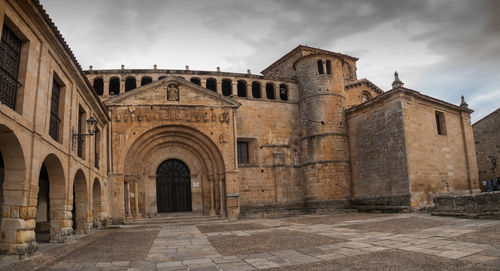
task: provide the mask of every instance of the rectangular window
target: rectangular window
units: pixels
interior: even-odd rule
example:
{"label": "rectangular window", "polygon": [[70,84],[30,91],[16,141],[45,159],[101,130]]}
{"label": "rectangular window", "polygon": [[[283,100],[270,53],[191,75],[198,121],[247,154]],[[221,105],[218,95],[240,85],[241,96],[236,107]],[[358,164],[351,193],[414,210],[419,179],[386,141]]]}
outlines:
{"label": "rectangular window", "polygon": [[49,134],[54,140],[58,141],[59,137],[59,131],[60,121],[61,123],[59,116],[59,102],[61,91],[61,86],[57,83],[55,79],[53,81],[51,100],[50,113]]}
{"label": "rectangular window", "polygon": [[[85,118],[86,114],[82,107],[80,105],[78,115],[78,133],[80,134],[84,134],[86,133],[85,128],[85,122],[86,122]],[[79,157],[84,159],[84,153],[83,149],[84,145],[84,138],[83,136],[79,136],[77,140],[77,154]]]}
{"label": "rectangular window", "polygon": [[238,141],[237,143],[238,161],[239,164],[248,164],[249,162],[249,153],[248,142]]}
{"label": "rectangular window", "polygon": [[22,42],[14,33],[11,29],[4,24],[3,27],[0,45],[0,101],[15,111],[17,95],[17,88],[22,85],[17,81],[18,77],[18,71],[20,62],[20,58]]}
{"label": "rectangular window", "polygon": [[94,163],[95,161],[95,167],[99,169],[100,153],[100,133],[99,129],[96,128],[95,135],[94,134],[95,140],[95,158]]}
{"label": "rectangular window", "polygon": [[444,112],[436,111],[435,112],[436,123],[437,131],[438,135],[446,135],[446,128]]}

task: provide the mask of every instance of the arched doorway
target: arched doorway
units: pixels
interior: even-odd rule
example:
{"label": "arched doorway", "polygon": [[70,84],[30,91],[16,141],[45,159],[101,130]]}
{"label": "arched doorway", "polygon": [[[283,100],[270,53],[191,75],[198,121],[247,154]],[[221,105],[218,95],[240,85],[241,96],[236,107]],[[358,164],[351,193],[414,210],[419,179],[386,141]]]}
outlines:
{"label": "arched doorway", "polygon": [[50,239],[50,211],[49,188],[49,178],[47,168],[43,163],[40,172],[38,186],[37,207],[35,232],[36,234],[36,242],[48,242]]}
{"label": "arched doorway", "polygon": [[101,188],[99,180],[97,178],[94,180],[92,192],[93,200],[93,206],[92,210],[93,218],[93,227],[98,229],[101,225],[101,220],[100,220],[102,212],[101,195]]}
{"label": "arched doorway", "polygon": [[86,178],[82,170],[78,170],[75,176],[73,188],[73,207],[72,212],[73,224],[73,228],[76,233],[84,233],[88,228],[88,208],[87,189]]}
{"label": "arched doorway", "polygon": [[185,163],[177,159],[168,159],[160,164],[157,169],[156,176],[157,207],[158,213],[175,212],[188,212],[192,211],[191,190],[190,174],[189,169]]}

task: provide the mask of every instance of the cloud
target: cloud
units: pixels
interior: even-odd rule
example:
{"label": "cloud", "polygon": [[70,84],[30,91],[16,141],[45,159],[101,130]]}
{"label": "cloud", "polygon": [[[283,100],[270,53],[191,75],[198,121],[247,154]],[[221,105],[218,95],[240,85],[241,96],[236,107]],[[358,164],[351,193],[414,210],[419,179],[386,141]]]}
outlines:
{"label": "cloud", "polygon": [[406,86],[436,97],[457,104],[461,93],[465,94],[471,108],[478,110],[473,115],[473,121],[499,107],[498,99],[483,99],[478,97],[498,97],[498,86],[500,81],[497,70],[500,63],[500,0],[437,0],[380,0],[376,1],[358,0],[286,0],[228,1],[220,0],[206,1],[114,0],[100,1],[96,0],[80,1],[44,0],[44,4],[84,67],[93,63],[95,68],[119,68],[120,64],[136,68],[147,68],[157,63],[162,68],[179,68],[189,64],[192,69],[202,69],[215,70],[216,65],[225,70],[245,72],[248,67],[255,73],[263,69],[299,44],[303,44],[362,57],[358,63],[358,74],[365,76],[386,90],[392,81],[392,74],[397,68]]}

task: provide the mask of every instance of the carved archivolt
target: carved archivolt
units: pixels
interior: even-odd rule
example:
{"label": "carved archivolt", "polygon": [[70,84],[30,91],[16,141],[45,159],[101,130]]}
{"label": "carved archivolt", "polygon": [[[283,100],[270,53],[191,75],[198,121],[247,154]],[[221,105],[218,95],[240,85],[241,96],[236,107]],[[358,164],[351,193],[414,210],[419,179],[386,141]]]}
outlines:
{"label": "carved archivolt", "polygon": [[[196,129],[184,126],[176,125],[169,125],[155,128],[148,131],[142,135],[131,145],[123,162],[124,174],[129,175],[144,174],[149,175],[157,169],[151,169],[158,163],[162,161],[152,161],[152,157],[159,157],[155,160],[163,159],[157,154],[160,149],[165,152],[178,152],[182,149],[196,157],[203,163],[203,167],[207,174],[211,176],[223,176],[225,171],[224,160],[218,148],[212,140]],[[149,164],[148,169],[143,167]]]}

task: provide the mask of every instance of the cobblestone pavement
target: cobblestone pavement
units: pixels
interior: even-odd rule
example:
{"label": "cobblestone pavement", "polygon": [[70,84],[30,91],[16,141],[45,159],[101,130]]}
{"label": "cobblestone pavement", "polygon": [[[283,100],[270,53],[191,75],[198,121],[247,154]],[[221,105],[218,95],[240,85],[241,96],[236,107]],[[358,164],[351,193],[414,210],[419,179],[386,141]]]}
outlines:
{"label": "cobblestone pavement", "polygon": [[[66,256],[46,269],[50,270],[256,270],[260,269],[283,270],[494,270],[500,270],[500,244],[491,241],[496,240],[500,226],[500,220],[472,220],[432,216],[423,214],[366,215],[360,214],[344,214],[342,215],[305,215],[294,218],[272,219],[251,219],[221,224],[195,225],[163,225],[156,228],[139,228],[115,230],[112,236],[106,235]],[[309,219],[315,223],[303,222]]]}

